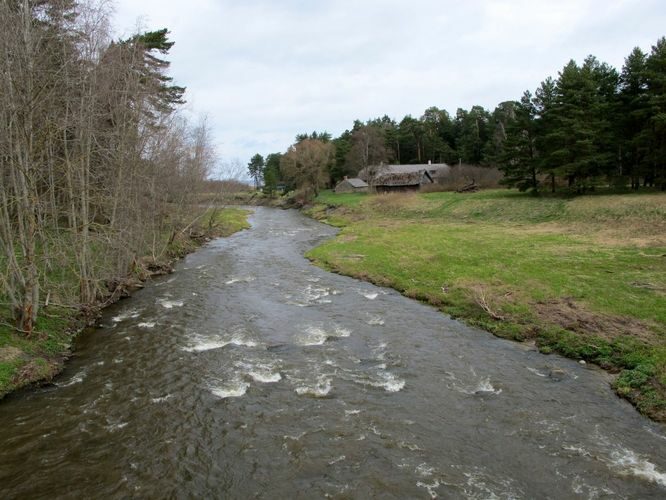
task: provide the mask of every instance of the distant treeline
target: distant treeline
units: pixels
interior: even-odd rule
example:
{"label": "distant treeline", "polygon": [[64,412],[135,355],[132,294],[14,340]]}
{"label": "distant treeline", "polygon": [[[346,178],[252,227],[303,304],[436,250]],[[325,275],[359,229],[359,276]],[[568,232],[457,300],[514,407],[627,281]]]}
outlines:
{"label": "distant treeline", "polygon": [[164,59],[173,45],[165,30],[139,33],[122,41],[109,38],[109,17],[105,2],[62,0],[12,0],[0,2],[0,246],[0,316],[10,316],[18,329],[30,336],[41,306],[47,303],[67,306],[88,305],[107,298],[119,281],[138,268],[138,256],[160,257],[174,237],[185,212],[196,203],[195,195],[215,157],[205,122],[190,126],[177,112],[186,89],[174,84],[167,74],[169,63]]}
{"label": "distant treeline", "polygon": [[[325,132],[299,135],[286,153],[274,153],[267,156],[256,155],[249,164],[250,173],[259,183],[262,178],[268,191],[278,183],[316,191],[320,186],[333,184],[346,175],[352,176],[369,165],[391,162],[404,164],[433,162],[453,164],[462,163],[498,167],[504,172],[506,185],[526,190],[554,189],[561,184],[580,193],[600,185],[637,188],[644,186],[666,189],[666,38],[660,38],[648,54],[636,47],[627,57],[621,72],[591,55],[580,65],[571,59],[559,73],[557,79],[547,77],[534,92],[526,91],[520,100],[502,102],[492,112],[475,105],[470,110],[458,109],[453,117],[446,110],[430,107],[418,119],[408,115],[398,122],[386,116],[363,122],[356,120],[351,128],[335,138]],[[328,148],[318,147],[314,150],[314,141],[332,145]]]}

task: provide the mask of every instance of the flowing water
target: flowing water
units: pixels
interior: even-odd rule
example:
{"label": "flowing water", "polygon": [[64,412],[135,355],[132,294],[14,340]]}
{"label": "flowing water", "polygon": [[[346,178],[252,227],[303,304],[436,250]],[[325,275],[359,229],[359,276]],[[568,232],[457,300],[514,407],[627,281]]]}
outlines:
{"label": "flowing water", "polygon": [[253,229],[213,242],[185,259],[173,275],[155,281],[133,297],[105,311],[101,327],[82,335],[67,370],[51,386],[10,396],[0,406],[0,495],[4,498],[249,498],[541,498],[664,498],[666,494],[666,433],[612,394],[606,377],[597,370],[500,339],[447,318],[435,310],[385,289],[314,268],[302,255],[308,249],[334,234],[334,230],[293,212],[259,208],[252,218]]}

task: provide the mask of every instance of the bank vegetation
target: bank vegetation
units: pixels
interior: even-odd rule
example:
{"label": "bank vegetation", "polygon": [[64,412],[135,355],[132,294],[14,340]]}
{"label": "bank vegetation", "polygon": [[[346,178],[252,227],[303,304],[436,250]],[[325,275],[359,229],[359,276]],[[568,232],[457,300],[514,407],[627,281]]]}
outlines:
{"label": "bank vegetation", "polygon": [[[198,196],[216,157],[206,120],[188,121],[181,110],[186,89],[174,83],[168,73],[168,54],[173,44],[166,29],[138,32],[126,39],[112,40],[106,2],[63,0],[1,0],[0,11],[0,393],[52,372],[72,339],[66,329],[74,317],[94,318],[98,309],[124,295],[148,275],[168,271],[170,261],[198,242],[223,230],[230,217],[200,205]],[[245,213],[233,212],[231,227],[242,227]]]}

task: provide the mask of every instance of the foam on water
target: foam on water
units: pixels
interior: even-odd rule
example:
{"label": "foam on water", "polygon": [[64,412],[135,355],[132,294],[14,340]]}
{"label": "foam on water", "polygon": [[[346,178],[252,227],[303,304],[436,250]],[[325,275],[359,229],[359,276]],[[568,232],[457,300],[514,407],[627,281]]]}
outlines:
{"label": "foam on water", "polygon": [[172,394],[168,394],[166,395],[161,397],[151,398],[151,402],[154,403],[160,403],[164,402],[168,400],[172,397]]}
{"label": "foam on water", "polygon": [[282,380],[282,376],[273,365],[261,363],[252,364],[244,362],[239,362],[236,366],[245,374],[257,382],[264,383],[274,383]]}
{"label": "foam on water", "polygon": [[424,462],[418,465],[415,470],[415,473],[422,477],[429,477],[433,475],[435,471],[434,467],[429,466],[428,464]]}
{"label": "foam on water", "polygon": [[145,328],[150,329],[155,327],[156,323],[154,322],[142,322],[137,324],[137,326],[141,328]]}
{"label": "foam on water", "polygon": [[[485,377],[472,382],[471,384],[459,381],[454,374],[450,372],[446,372],[447,378],[452,382],[447,386],[451,389],[463,394],[473,395],[482,394],[494,394],[499,395],[502,391],[502,389],[496,389],[490,381],[489,377]],[[471,371],[473,378],[477,378],[476,373],[472,367]]]}
{"label": "foam on water", "polygon": [[536,369],[531,367],[527,367],[527,370],[531,372],[540,377],[547,377],[548,375],[541,372]]}
{"label": "foam on water", "polygon": [[323,397],[327,396],[330,392],[332,388],[332,383],[331,379],[324,376],[320,376],[315,384],[309,385],[303,385],[295,388],[295,392],[300,395],[306,395],[314,397]]}
{"label": "foam on water", "polygon": [[323,345],[328,337],[327,333],[323,329],[316,327],[308,327],[304,333],[304,335],[297,338],[297,342],[301,345],[306,346]]}
{"label": "foam on water", "polygon": [[615,469],[622,473],[629,473],[640,478],[656,483],[663,487],[666,487],[666,473],[657,470],[656,465],[649,461],[645,458],[626,448],[619,447],[610,453],[611,466]]}
{"label": "foam on water", "polygon": [[524,493],[515,483],[513,479],[491,475],[482,468],[475,466],[471,472],[464,472],[463,475],[466,479],[466,484],[463,488],[463,492],[467,498],[482,499],[516,499],[525,497]]}
{"label": "foam on water", "polygon": [[614,494],[614,491],[606,487],[597,488],[586,483],[581,477],[576,475],[571,482],[572,491],[578,495],[584,496],[591,500],[594,500],[601,497],[607,497]]}
{"label": "foam on water", "polygon": [[244,277],[233,277],[225,282],[225,284],[230,285],[237,283],[248,283],[253,281],[257,278],[251,276],[248,276]]}
{"label": "foam on water", "polygon": [[273,372],[261,370],[255,370],[253,371],[249,371],[248,374],[251,377],[256,381],[262,383],[272,383],[279,382],[282,378],[281,374],[277,372]]}
{"label": "foam on water", "polygon": [[236,378],[224,384],[216,385],[210,387],[211,393],[217,397],[224,399],[226,398],[239,397],[243,396],[247,391],[250,386],[250,384],[238,378]]}
{"label": "foam on water", "polygon": [[75,374],[73,377],[66,382],[56,383],[55,385],[59,387],[67,387],[76,384],[80,383],[83,381],[87,374],[86,370],[84,369]]}
{"label": "foam on water", "polygon": [[224,347],[230,344],[230,341],[210,340],[202,340],[197,343],[193,345],[186,347],[180,348],[184,351],[189,352],[201,352],[210,350],[217,349]]}
{"label": "foam on water", "polygon": [[403,389],[405,385],[405,380],[399,378],[395,375],[389,372],[384,371],[380,371],[379,374],[381,380],[380,384],[386,391],[391,392],[397,392]]}
{"label": "foam on water", "polygon": [[127,426],[129,422],[119,422],[121,423],[117,423],[111,424],[105,427],[108,431],[113,432],[114,432],[123,428]]}
{"label": "foam on water", "polygon": [[385,360],[386,355],[387,343],[383,342],[382,342],[371,348],[373,353],[376,357],[376,359],[381,361]]}
{"label": "foam on water", "polygon": [[299,345],[308,346],[323,345],[328,339],[339,338],[345,338],[351,336],[351,330],[342,327],[336,326],[329,330],[319,326],[310,325],[305,328],[303,333],[296,336],[296,341]]}
{"label": "foam on water", "polygon": [[333,302],[331,300],[326,298],[330,295],[336,295],[340,292],[336,290],[332,290],[328,288],[324,288],[308,284],[305,289],[302,290],[300,294],[299,300],[293,300],[293,295],[289,294],[285,295],[285,298],[289,299],[287,304],[302,307],[307,307],[318,304],[328,304]]}
{"label": "foam on water", "polygon": [[255,347],[259,344],[251,339],[246,331],[242,328],[234,328],[230,333],[208,337],[196,334],[190,335],[190,344],[180,348],[187,352],[199,352],[222,348],[226,346],[231,345],[242,347]]}
{"label": "foam on water", "polygon": [[254,347],[258,346],[258,343],[252,340],[247,338],[246,334],[242,332],[237,332],[233,334],[231,339],[228,343],[236,346],[249,347]]}
{"label": "foam on water", "polygon": [[417,481],[416,486],[422,488],[426,489],[430,498],[434,499],[438,497],[436,490],[441,484],[439,480],[435,479],[432,483],[426,483],[422,481]]}
{"label": "foam on water", "polygon": [[370,315],[370,319],[367,322],[368,325],[375,326],[383,326],[385,323],[384,319],[377,315]]}
{"label": "foam on water", "polygon": [[388,392],[398,392],[405,387],[406,381],[387,371],[378,370],[376,378],[367,379],[363,380],[364,379],[356,380],[361,384],[373,386],[373,387],[382,388]]}
{"label": "foam on water", "polygon": [[139,311],[135,309],[131,309],[131,310],[126,311],[112,318],[112,322],[117,323],[129,319],[134,319],[138,317],[139,317],[140,313]]}
{"label": "foam on water", "polygon": [[157,300],[157,303],[166,309],[171,309],[175,307],[181,307],[185,304],[183,300],[170,300],[165,298],[161,298]]}
{"label": "foam on water", "polygon": [[564,450],[575,453],[584,457],[597,459],[607,464],[608,467],[622,475],[632,475],[647,481],[653,482],[663,487],[666,487],[666,473],[658,470],[656,465],[643,456],[631,450],[618,445],[607,437],[600,434],[597,429],[596,437],[598,441],[595,443],[601,446],[600,450],[592,452],[586,449],[579,444],[562,446]]}
{"label": "foam on water", "polygon": [[491,383],[488,376],[480,381],[471,394],[486,393],[500,394],[503,391],[500,389],[496,389]]}

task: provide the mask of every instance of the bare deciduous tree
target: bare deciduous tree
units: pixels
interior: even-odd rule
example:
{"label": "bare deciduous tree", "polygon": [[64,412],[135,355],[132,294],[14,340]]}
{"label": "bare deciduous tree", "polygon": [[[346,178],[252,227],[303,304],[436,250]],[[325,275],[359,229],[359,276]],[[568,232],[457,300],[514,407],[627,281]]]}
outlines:
{"label": "bare deciduous tree", "polygon": [[291,146],[288,150],[282,157],[280,161],[280,168],[284,175],[293,180],[295,184],[301,188],[312,191],[315,197],[319,194],[319,189],[328,181],[328,168],[330,164],[334,159],[335,149],[333,144],[316,139],[305,139]]}
{"label": "bare deciduous tree", "polygon": [[206,120],[192,126],[176,111],[185,89],[172,84],[166,73],[169,63],[161,57],[172,47],[165,30],[137,34],[127,40],[112,42],[109,38],[107,1],[18,0],[0,2],[0,155],[0,290],[0,298],[8,305],[19,330],[31,334],[42,304],[54,293],[62,303],[87,305],[108,293],[104,285],[107,280],[125,277],[138,257],[151,251],[155,257],[165,252],[165,240],[182,226],[186,226],[203,211],[196,197],[216,159]]}

